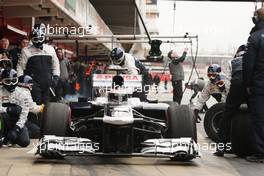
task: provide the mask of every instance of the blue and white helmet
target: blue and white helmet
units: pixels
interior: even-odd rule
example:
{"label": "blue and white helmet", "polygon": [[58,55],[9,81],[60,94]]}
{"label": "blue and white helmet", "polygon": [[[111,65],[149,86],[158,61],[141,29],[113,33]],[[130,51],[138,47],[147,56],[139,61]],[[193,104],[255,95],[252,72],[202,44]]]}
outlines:
{"label": "blue and white helmet", "polygon": [[4,69],[1,73],[1,80],[4,88],[10,92],[16,91],[15,90],[16,86],[17,88],[18,81],[17,72],[13,69]]}
{"label": "blue and white helmet", "polygon": [[215,80],[218,74],[219,75],[221,71],[221,66],[217,64],[212,64],[208,67],[207,74],[208,78],[211,80]]}
{"label": "blue and white helmet", "polygon": [[124,58],[124,51],[120,48],[115,48],[111,51],[110,56],[110,57],[113,63],[117,65],[121,64],[123,62]]}

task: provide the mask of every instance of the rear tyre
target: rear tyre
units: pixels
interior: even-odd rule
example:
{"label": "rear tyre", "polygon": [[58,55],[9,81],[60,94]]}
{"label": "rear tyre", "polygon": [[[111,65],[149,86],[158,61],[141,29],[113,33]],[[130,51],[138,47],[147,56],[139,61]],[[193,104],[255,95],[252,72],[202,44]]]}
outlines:
{"label": "rear tyre", "polygon": [[207,111],[204,118],[204,128],[206,133],[209,138],[215,142],[219,141],[218,131],[220,123],[220,121],[222,117],[222,115],[225,109],[225,103],[217,103],[207,110]]}
{"label": "rear tyre", "polygon": [[[168,110],[168,114],[169,120],[168,124],[169,126],[168,133],[168,137],[171,138],[191,137],[195,142],[197,142],[197,138],[196,123],[194,119],[193,113],[189,107],[188,105],[183,105],[171,104],[171,105]],[[184,156],[184,154],[181,156],[183,157],[171,158],[171,160],[182,161],[188,161],[192,159],[192,158]]]}
{"label": "rear tyre", "polygon": [[250,121],[250,116],[249,112],[240,110],[240,111],[236,113],[236,114],[233,118],[231,125],[231,136],[232,150],[237,156],[242,157],[248,156],[253,154],[253,146],[250,139],[250,125],[249,127]]}
{"label": "rear tyre", "polygon": [[[48,135],[65,136],[67,135],[67,131],[69,127],[71,113],[70,108],[68,105],[60,103],[50,103],[45,106],[42,122],[41,135],[41,136]],[[54,159],[59,159],[64,157],[64,156],[57,152],[51,151],[47,151],[45,150],[40,153],[41,156],[45,158]]]}

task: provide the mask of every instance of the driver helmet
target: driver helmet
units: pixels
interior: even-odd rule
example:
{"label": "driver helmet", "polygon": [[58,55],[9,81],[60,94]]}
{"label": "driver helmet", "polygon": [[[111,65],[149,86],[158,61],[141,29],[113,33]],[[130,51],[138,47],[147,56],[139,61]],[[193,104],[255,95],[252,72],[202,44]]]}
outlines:
{"label": "driver helmet", "polygon": [[17,87],[18,83],[18,81],[17,72],[13,69],[4,69],[2,72],[1,76],[2,80],[3,87],[10,92],[14,92],[16,87]]}
{"label": "driver helmet", "polygon": [[28,90],[32,90],[33,83],[33,79],[29,76],[27,75],[23,75],[19,77],[18,80],[18,86],[24,87],[30,89]]}
{"label": "driver helmet", "polygon": [[207,74],[207,75],[210,81],[213,82],[214,82],[218,74],[219,75],[221,71],[221,66],[217,64],[212,64],[208,67]]}
{"label": "driver helmet", "polygon": [[45,25],[42,23],[40,24],[35,24],[31,33],[31,37],[30,37],[33,44],[36,48],[38,48],[42,49],[43,45],[45,41],[46,29]]}
{"label": "driver helmet", "polygon": [[111,51],[110,56],[110,57],[113,63],[117,65],[119,65],[123,62],[124,58],[124,54],[125,55],[123,50],[120,48],[115,48]]}

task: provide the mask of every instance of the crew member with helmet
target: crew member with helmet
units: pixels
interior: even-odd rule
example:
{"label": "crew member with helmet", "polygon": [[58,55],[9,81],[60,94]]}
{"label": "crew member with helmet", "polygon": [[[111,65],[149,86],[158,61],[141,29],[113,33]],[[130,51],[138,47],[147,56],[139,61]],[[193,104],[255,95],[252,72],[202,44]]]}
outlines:
{"label": "crew member with helmet", "polygon": [[134,96],[139,96],[142,101],[146,100],[150,85],[151,85],[151,81],[149,78],[149,72],[147,68],[136,58],[132,55],[128,53],[125,53],[123,49],[119,48],[115,48],[111,51],[110,55],[111,61],[112,59],[113,64],[121,66],[121,68],[126,68],[129,70],[125,73],[127,74],[131,74],[138,75],[138,74],[142,75],[143,82],[144,88],[142,93],[139,93],[143,95],[138,95],[138,92],[134,92],[133,95]]}
{"label": "crew member with helmet", "polygon": [[18,62],[17,68],[17,72],[18,76],[24,75],[29,75],[33,80],[34,84],[31,93],[34,101],[39,105],[44,103],[45,104],[48,100],[49,95],[49,91],[51,87],[55,88],[57,85],[59,79],[60,71],[59,61],[57,57],[56,53],[53,47],[44,43],[45,41],[45,34],[46,30],[45,25],[41,23],[42,24],[35,24],[33,30],[31,34],[31,40],[33,44],[28,47],[22,49],[21,56]]}
{"label": "crew member with helmet", "polygon": [[243,84],[242,71],[242,58],[246,50],[246,45],[240,45],[233,59],[229,60],[228,63],[228,67],[226,76],[227,80],[232,84],[230,84],[229,93],[228,91],[225,107],[225,109],[222,115],[222,119],[220,120],[218,132],[219,137],[219,141],[217,142],[221,145],[217,145],[216,151],[213,155],[220,156],[224,156],[224,151],[225,153],[227,143],[230,141],[230,137],[231,121],[233,116],[240,106],[241,104],[246,102],[247,100],[247,95],[246,90]]}
{"label": "crew member with helmet", "polygon": [[[38,118],[39,117],[38,115],[44,111],[44,104],[40,105],[38,105],[31,99],[30,98],[28,103],[29,107],[29,112],[28,119],[26,123],[26,127],[28,128],[30,138],[38,138],[40,134],[40,128],[37,124]],[[31,92],[33,85],[33,80],[30,76],[26,75],[23,75],[18,78],[18,86],[22,88],[23,88],[24,92],[27,96],[31,96]]]}
{"label": "crew member with helmet", "polygon": [[[27,92],[27,94],[31,95],[30,91],[31,93],[33,86],[33,80],[30,76],[26,75],[21,75],[23,76],[18,77],[18,86],[24,88],[25,92]],[[43,112],[44,106],[44,104],[38,105],[31,99],[32,100],[29,104],[29,111],[35,114],[37,114],[41,112]]]}
{"label": "crew member with helmet", "polygon": [[201,120],[198,114],[202,109],[206,102],[209,100],[210,96],[212,96],[219,102],[225,102],[228,91],[229,84],[227,79],[226,79],[224,75],[220,74],[221,73],[221,69],[220,65],[216,64],[212,64],[208,67],[207,74],[207,75],[209,79],[205,85],[205,86],[201,92],[198,96],[195,102],[193,103],[192,108],[194,112],[194,116],[196,117],[198,123]]}
{"label": "crew member with helmet", "polygon": [[126,53],[122,50],[124,49],[119,48],[115,48],[111,51],[110,55],[111,61],[112,59],[113,64],[121,66],[122,68],[126,68],[128,69],[127,74],[132,74],[136,75],[139,74],[139,71],[137,67],[136,66],[136,62],[134,56],[130,55],[132,54]]}
{"label": "crew member with helmet", "polygon": [[[28,146],[30,142],[27,127],[25,127],[25,122],[27,121],[27,117],[29,112],[29,103],[32,98],[30,94],[25,94],[23,88],[17,87],[18,81],[17,72],[13,69],[4,69],[1,74],[2,85],[4,85],[0,87],[0,115],[3,120],[4,125],[3,134],[4,138],[3,143],[6,144],[17,144],[22,147]],[[1,129],[3,126],[1,122]]]}

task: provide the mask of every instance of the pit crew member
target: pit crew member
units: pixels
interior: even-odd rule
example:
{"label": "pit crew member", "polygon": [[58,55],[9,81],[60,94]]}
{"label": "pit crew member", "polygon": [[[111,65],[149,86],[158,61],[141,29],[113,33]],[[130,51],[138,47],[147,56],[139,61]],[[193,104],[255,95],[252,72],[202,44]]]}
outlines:
{"label": "pit crew member", "polygon": [[264,45],[263,41],[264,37],[264,8],[259,8],[261,9],[256,10],[253,18],[252,18],[255,25],[251,31],[248,40],[247,46],[247,50],[243,58],[243,81],[249,96],[249,104],[251,116],[250,120],[251,130],[251,137],[254,148],[253,155],[246,158],[249,162],[264,162]]}
{"label": "pit crew member", "polygon": [[136,62],[134,56],[128,53],[126,53],[120,48],[115,48],[111,51],[110,55],[111,61],[112,59],[113,64],[121,66],[122,68],[126,68],[128,69],[127,74],[132,74],[136,75],[139,74],[139,70],[136,66]]}
{"label": "pit crew member", "polygon": [[6,69],[2,71],[1,77],[3,86],[0,87],[0,115],[3,120],[4,124],[4,144],[17,144],[22,147],[28,146],[30,142],[27,128],[25,125],[29,111],[29,100],[32,97],[24,93],[23,88],[17,87],[18,81],[17,72],[13,69]]}
{"label": "pit crew member", "polygon": [[210,96],[212,96],[219,102],[225,102],[228,91],[229,84],[227,79],[226,79],[224,75],[220,74],[221,70],[221,69],[220,65],[216,64],[213,64],[208,67],[207,75],[209,79],[205,85],[205,86],[202,91],[198,96],[195,102],[193,103],[192,108],[194,111],[194,115],[198,123],[201,120],[198,114],[200,110],[202,110],[203,107],[208,100],[209,100]]}
{"label": "pit crew member", "polygon": [[185,60],[187,53],[187,52],[188,49],[186,47],[182,55],[183,56],[179,56],[175,50],[171,50],[168,54],[169,59],[170,57],[169,69],[172,76],[171,83],[172,81],[173,91],[173,101],[179,103],[180,105],[183,95],[182,81],[184,80],[184,72],[183,67],[181,63]]}
{"label": "pit crew member", "polygon": [[[40,134],[40,128],[37,124],[39,123],[37,123],[39,116],[40,118],[39,113],[42,113],[44,110],[44,104],[40,105],[38,105],[31,99],[28,100],[29,110],[28,121],[27,119],[26,125],[28,129],[30,138],[38,138]],[[18,86],[24,89],[24,94],[28,96],[31,96],[31,92],[33,85],[33,81],[31,77],[27,75],[23,75],[19,77]]]}
{"label": "pit crew member", "polygon": [[[217,149],[214,155],[219,156],[224,156],[225,148],[226,145],[229,141],[230,132],[231,124],[232,117],[236,111],[237,111],[241,104],[246,102],[247,100],[247,95],[246,90],[243,84],[242,71],[242,58],[244,54],[246,49],[246,45],[241,45],[238,49],[233,59],[229,61],[229,65],[227,71],[227,79],[231,81],[229,92],[227,96],[224,113],[222,115],[222,119],[221,119],[218,131],[219,139],[218,143],[220,144],[221,142],[221,145],[217,145]],[[220,146],[224,146],[225,147],[220,147]]]}
{"label": "pit crew member", "polygon": [[56,55],[56,53],[53,47],[44,43],[45,41],[45,24],[35,24],[33,30],[31,34],[31,40],[33,44],[28,47],[22,49],[21,56],[18,62],[17,68],[17,72],[18,76],[24,75],[29,75],[33,80],[34,84],[31,92],[33,100],[39,105],[44,104],[48,101],[49,93],[51,87],[54,89],[57,85],[59,79],[60,71],[59,61]]}

